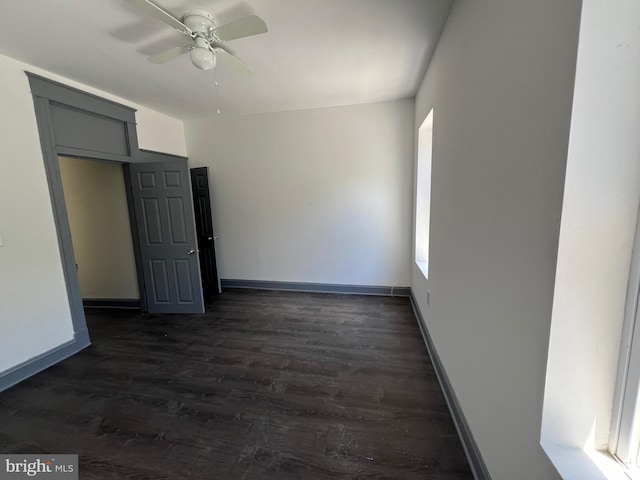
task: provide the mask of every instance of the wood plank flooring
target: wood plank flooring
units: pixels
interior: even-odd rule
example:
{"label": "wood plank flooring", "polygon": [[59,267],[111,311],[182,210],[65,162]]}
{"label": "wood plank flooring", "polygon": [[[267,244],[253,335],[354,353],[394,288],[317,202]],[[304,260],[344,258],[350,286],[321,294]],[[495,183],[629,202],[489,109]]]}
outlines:
{"label": "wood plank flooring", "polygon": [[144,315],[135,311],[87,310],[87,319],[93,345],[79,354],[0,394],[0,451],[4,453],[79,453],[81,479],[249,479],[401,479],[468,480],[472,477],[407,298],[231,290],[211,301],[205,315]]}

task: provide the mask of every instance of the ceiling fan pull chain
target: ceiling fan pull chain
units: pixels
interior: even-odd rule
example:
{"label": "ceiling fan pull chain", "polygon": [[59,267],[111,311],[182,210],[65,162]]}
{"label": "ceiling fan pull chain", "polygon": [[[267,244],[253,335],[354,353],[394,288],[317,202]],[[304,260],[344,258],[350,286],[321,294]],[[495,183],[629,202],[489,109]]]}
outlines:
{"label": "ceiling fan pull chain", "polygon": [[217,111],[217,114],[220,115],[221,113],[219,102],[218,85],[217,77],[215,69],[214,70],[213,74],[214,78],[215,94],[215,99]]}

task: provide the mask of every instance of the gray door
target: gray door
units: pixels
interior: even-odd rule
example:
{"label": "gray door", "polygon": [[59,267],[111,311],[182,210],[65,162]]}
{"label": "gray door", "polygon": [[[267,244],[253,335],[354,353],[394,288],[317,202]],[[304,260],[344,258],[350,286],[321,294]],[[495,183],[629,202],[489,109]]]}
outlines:
{"label": "gray door", "polygon": [[152,313],[204,313],[204,307],[192,200],[188,166],[186,161],[173,160],[156,163],[129,164],[130,185],[134,209],[136,227],[140,249],[140,261],[139,265],[142,270],[148,311]]}

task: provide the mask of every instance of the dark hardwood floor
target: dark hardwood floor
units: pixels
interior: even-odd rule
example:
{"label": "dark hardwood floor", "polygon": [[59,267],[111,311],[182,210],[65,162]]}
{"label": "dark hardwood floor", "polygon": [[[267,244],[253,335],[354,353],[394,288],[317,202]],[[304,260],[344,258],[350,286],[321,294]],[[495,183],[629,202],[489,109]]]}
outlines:
{"label": "dark hardwood floor", "polygon": [[0,452],[5,453],[79,453],[81,479],[354,479],[407,479],[460,480],[472,477],[407,298],[231,290],[211,301],[205,315],[143,315],[135,311],[87,310],[87,319],[93,345],[79,354],[0,394]]}

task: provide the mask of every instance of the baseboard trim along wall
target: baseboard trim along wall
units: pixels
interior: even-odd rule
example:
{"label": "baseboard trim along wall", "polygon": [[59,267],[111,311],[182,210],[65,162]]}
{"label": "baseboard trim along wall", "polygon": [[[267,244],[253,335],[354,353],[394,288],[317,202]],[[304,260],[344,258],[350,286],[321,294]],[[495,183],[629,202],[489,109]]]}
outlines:
{"label": "baseboard trim along wall", "polygon": [[54,365],[79,352],[90,345],[89,337],[87,329],[74,334],[74,338],[67,342],[42,354],[32,358],[5,371],[0,374],[0,392],[5,390],[30,377]]}
{"label": "baseboard trim along wall", "polygon": [[305,292],[320,293],[356,294],[365,295],[396,296],[406,297],[410,295],[410,288],[397,286],[378,286],[356,285],[312,283],[250,280],[226,279],[221,279],[221,284],[222,288],[235,288]]}
{"label": "baseboard trim along wall", "polygon": [[139,299],[97,299],[94,298],[90,299],[82,299],[84,308],[120,308],[139,309],[141,308],[141,304]]}
{"label": "baseboard trim along wall", "polygon": [[435,372],[462,443],[463,448],[469,462],[475,480],[491,480],[489,473],[468,425],[454,391],[442,364],[434,344],[431,338],[416,300],[412,291],[410,290],[409,298],[418,322],[429,356],[434,367]]}

